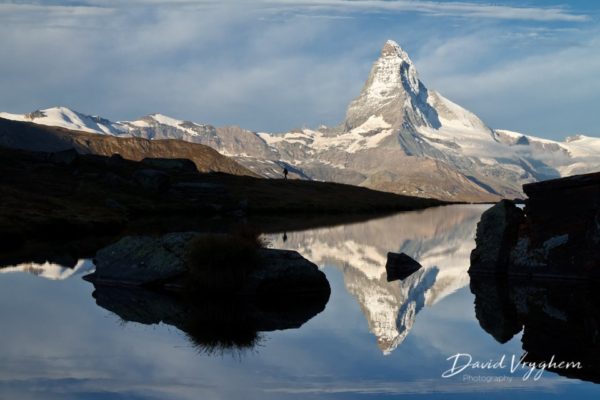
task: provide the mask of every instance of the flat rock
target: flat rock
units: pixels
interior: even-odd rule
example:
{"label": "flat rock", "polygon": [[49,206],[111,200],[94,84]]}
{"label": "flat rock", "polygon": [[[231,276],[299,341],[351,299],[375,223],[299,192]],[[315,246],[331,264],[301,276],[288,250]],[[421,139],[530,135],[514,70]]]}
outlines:
{"label": "flat rock", "polygon": [[95,259],[96,271],[90,278],[95,282],[100,282],[142,286],[171,279],[184,274],[187,270],[183,256],[187,243],[197,234],[193,233],[172,233],[159,238],[143,236],[128,236],[109,246],[97,252]]}

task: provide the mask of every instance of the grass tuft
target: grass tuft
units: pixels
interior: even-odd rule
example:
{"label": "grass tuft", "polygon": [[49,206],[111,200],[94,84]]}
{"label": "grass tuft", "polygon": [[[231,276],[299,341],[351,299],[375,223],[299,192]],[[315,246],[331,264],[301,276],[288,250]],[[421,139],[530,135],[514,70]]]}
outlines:
{"label": "grass tuft", "polygon": [[203,234],[198,236],[189,244],[187,253],[188,279],[187,285],[191,291],[203,290],[203,292],[232,291],[239,289],[250,272],[258,266],[259,260],[257,251],[265,246],[265,242],[261,239],[259,233],[247,230],[240,230],[232,234]]}

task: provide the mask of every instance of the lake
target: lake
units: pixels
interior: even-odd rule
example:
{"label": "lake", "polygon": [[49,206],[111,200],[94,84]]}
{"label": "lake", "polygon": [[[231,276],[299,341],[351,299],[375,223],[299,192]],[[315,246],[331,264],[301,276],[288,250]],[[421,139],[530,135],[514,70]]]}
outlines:
{"label": "lake", "polygon": [[[536,370],[527,376],[528,368],[511,369],[511,363],[518,363],[527,348],[533,348],[532,339],[524,340],[520,324],[505,331],[503,308],[485,296],[495,290],[471,285],[467,274],[477,221],[488,206],[462,205],[407,212],[353,224],[265,235],[271,247],[295,250],[320,267],[331,283],[331,295],[325,309],[298,328],[259,332],[249,346],[212,349],[200,346],[173,325],[133,323],[96,304],[93,285],[80,278],[95,268],[90,260],[80,260],[73,269],[50,263],[9,266],[0,271],[0,317],[2,321],[2,339],[0,347],[0,398],[5,399],[281,399],[332,398],[339,399],[406,398],[540,398],[599,398],[600,385],[554,372]],[[404,280],[388,282],[385,267],[388,252],[405,252],[424,267]],[[561,321],[571,321],[546,303],[540,306]],[[467,360],[479,364],[497,368],[466,368]],[[476,311],[474,290],[480,296]]]}

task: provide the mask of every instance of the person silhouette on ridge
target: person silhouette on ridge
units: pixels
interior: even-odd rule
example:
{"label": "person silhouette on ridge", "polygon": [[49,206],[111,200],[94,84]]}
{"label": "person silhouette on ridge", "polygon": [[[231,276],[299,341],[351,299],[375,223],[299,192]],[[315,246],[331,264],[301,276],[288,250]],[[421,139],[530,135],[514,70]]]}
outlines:
{"label": "person silhouette on ridge", "polygon": [[284,178],[286,181],[287,179],[287,177],[289,172],[287,168],[285,166],[283,170]]}

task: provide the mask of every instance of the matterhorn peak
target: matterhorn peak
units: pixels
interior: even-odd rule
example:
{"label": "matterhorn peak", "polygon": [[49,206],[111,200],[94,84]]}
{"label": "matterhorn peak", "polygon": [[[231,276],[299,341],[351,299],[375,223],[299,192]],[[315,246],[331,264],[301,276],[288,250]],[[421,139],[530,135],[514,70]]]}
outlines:
{"label": "matterhorn peak", "polygon": [[401,59],[408,64],[413,65],[413,64],[409,57],[407,52],[404,51],[400,45],[396,42],[392,40],[387,40],[383,47],[381,51],[381,57],[397,57]]}
{"label": "matterhorn peak", "polygon": [[398,126],[407,121],[416,126],[430,126],[435,125],[428,121],[431,111],[429,106],[426,102],[427,96],[427,90],[420,81],[415,66],[406,52],[402,49],[398,43],[392,40],[387,40],[383,46],[380,56],[373,65],[369,77],[364,86],[359,97],[352,102],[348,109],[345,124],[346,129],[351,129],[359,126],[371,117],[380,115],[387,123]]}
{"label": "matterhorn peak", "polygon": [[[409,56],[401,47],[398,43],[392,40],[387,40],[382,49],[380,57],[376,63],[386,67],[382,70],[383,74],[379,77],[395,85],[402,84],[406,85],[404,89],[411,91],[415,94],[419,94],[419,80],[417,70]],[[390,74],[390,76],[385,75]]]}

